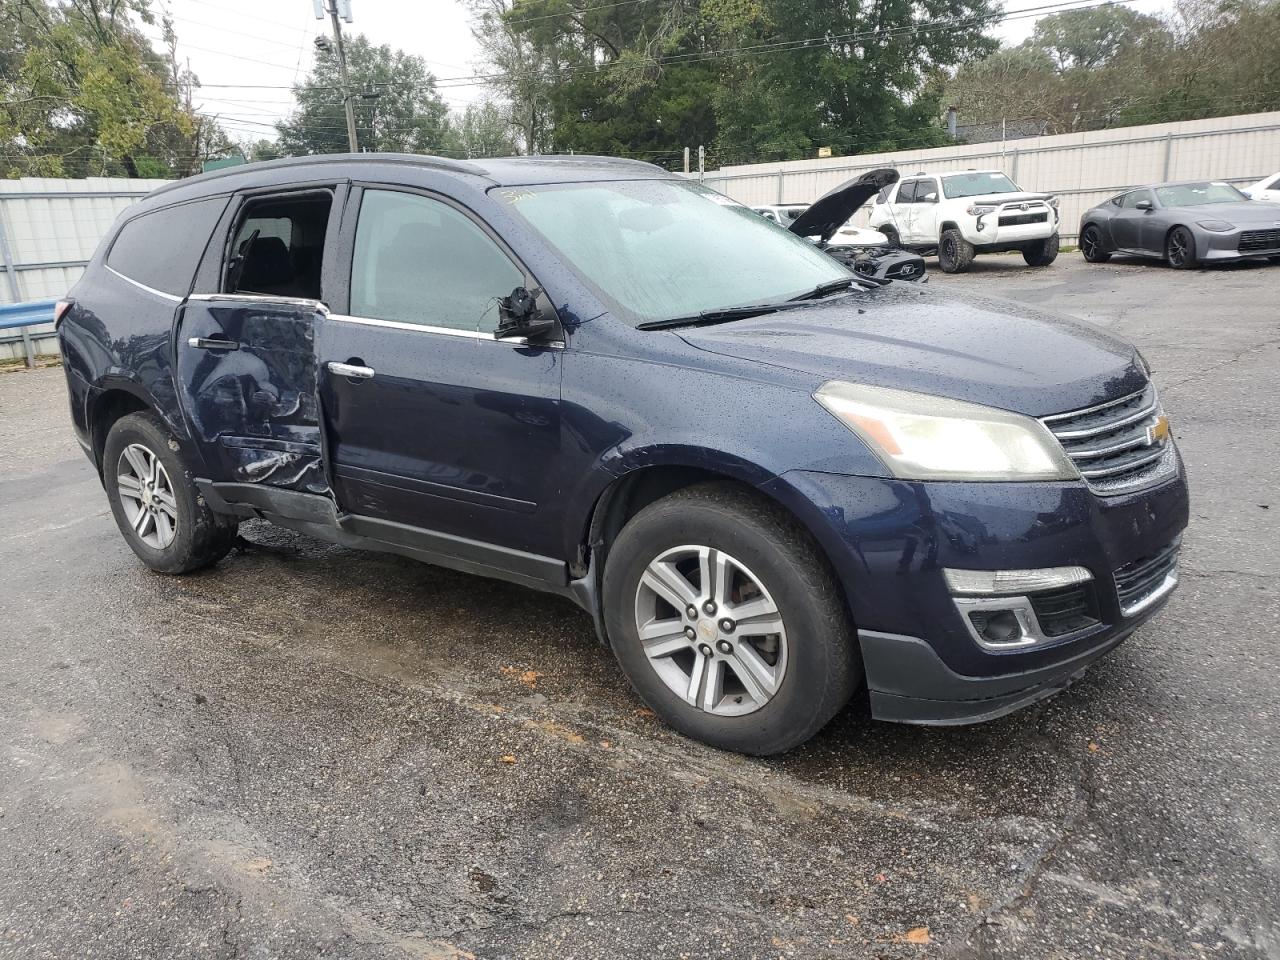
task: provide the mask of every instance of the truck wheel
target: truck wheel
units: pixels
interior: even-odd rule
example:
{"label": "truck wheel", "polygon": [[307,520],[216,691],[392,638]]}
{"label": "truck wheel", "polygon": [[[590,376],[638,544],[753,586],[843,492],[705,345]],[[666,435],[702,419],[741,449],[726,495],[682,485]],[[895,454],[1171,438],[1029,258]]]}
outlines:
{"label": "truck wheel", "polygon": [[876,228],[886,237],[887,245],[890,249],[901,249],[901,239],[896,229],[886,226]]}
{"label": "truck wheel", "polygon": [[720,748],[756,755],[778,754],[811,738],[843,707],[863,678],[852,626],[834,577],[814,542],[788,515],[767,501],[727,485],[705,484],[683,490],[645,507],[626,524],[609,551],[603,583],[604,612],[610,640],[623,671],[643,701],[678,731]]}
{"label": "truck wheel", "polygon": [[1178,226],[1172,229],[1166,238],[1165,254],[1167,263],[1175,269],[1192,269],[1198,266],[1199,261],[1196,253],[1194,237],[1186,227]]}
{"label": "truck wheel", "polygon": [[1059,254],[1059,235],[1055,234],[1048,238],[1030,243],[1023,247],[1022,252],[1025,261],[1029,266],[1042,267],[1052,264]]}
{"label": "truck wheel", "polygon": [[167,574],[184,574],[217,563],[234,545],[239,521],[213,512],[198,493],[176,442],[159,417],[148,411],[124,416],[113,425],[106,438],[103,465],[103,479],[116,523],[135,554],[152,570]]}
{"label": "truck wheel", "polygon": [[944,231],[941,235],[938,248],[939,265],[943,272],[951,274],[964,272],[968,270],[976,253],[974,246],[964,239],[959,230],[953,228]]}
{"label": "truck wheel", "polygon": [[1111,253],[1106,250],[1103,238],[1100,230],[1096,225],[1090,224],[1083,232],[1080,238],[1080,250],[1085,260],[1090,263],[1104,263],[1110,259]]}

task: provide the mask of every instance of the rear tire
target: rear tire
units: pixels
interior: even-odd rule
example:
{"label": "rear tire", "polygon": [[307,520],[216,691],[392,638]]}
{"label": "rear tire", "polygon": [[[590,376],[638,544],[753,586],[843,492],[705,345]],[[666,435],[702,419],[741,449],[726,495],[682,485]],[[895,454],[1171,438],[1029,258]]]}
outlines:
{"label": "rear tire", "polygon": [[959,230],[953,228],[944,231],[941,235],[937,252],[940,267],[944,273],[952,274],[966,272],[971,265],[976,253],[975,247],[964,239]]}
{"label": "rear tire", "polygon": [[1083,258],[1090,263],[1105,263],[1110,259],[1111,253],[1105,249],[1105,245],[1100,228],[1090,223],[1082,233],[1080,239],[1080,248]]}
{"label": "rear tire", "polygon": [[175,439],[157,415],[149,411],[127,415],[114,423],[106,438],[103,459],[103,478],[113,515],[125,539],[136,554],[150,569],[163,574],[184,574],[212,565],[226,555],[236,541],[238,520],[213,512],[198,492]]}
{"label": "rear tire", "polygon": [[1057,258],[1059,251],[1060,243],[1058,233],[1048,238],[1028,244],[1022,250],[1022,254],[1026,263],[1033,267],[1043,267],[1051,265]]}
{"label": "rear tire", "polygon": [[815,735],[846,703],[863,678],[854,631],[833,575],[812,539],[782,510],[759,497],[725,484],[705,484],[685,489],[645,507],[626,524],[610,549],[603,578],[603,604],[610,642],[625,674],[643,701],[679,732],[720,748],[757,756],[786,751]]}
{"label": "rear tire", "polygon": [[1194,237],[1186,227],[1177,226],[1170,231],[1166,239],[1165,250],[1165,260],[1173,269],[1193,269],[1198,266],[1199,260],[1196,253]]}

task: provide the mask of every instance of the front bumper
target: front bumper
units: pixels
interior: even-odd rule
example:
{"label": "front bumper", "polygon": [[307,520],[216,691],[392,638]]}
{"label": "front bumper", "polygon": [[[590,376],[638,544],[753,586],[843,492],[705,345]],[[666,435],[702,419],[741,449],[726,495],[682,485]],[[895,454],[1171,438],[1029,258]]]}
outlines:
{"label": "front bumper", "polygon": [[[1116,586],[1115,573],[1175,543],[1188,521],[1186,480],[1179,460],[1176,472],[1158,485],[1132,494],[1098,496],[1081,483],[921,483],[796,471],[775,479],[766,489],[802,517],[821,542],[843,584],[859,634],[873,713],[877,718],[922,723],[969,723],[997,716],[1062,689],[1161,608],[1168,594],[1126,616]],[[1085,567],[1091,574],[1096,623],[1032,645],[999,650],[981,647],[963,618],[944,579],[943,570],[1028,570],[1069,565]]]}
{"label": "front bumper", "polygon": [[[1195,232],[1197,254],[1200,260],[1218,262],[1270,257],[1280,255],[1280,231],[1263,229],[1256,227],[1248,227],[1220,233],[1197,228]],[[1259,247],[1256,241],[1244,244],[1245,250],[1241,250],[1243,234],[1268,234]],[[1277,240],[1272,244],[1268,236],[1275,234]]]}

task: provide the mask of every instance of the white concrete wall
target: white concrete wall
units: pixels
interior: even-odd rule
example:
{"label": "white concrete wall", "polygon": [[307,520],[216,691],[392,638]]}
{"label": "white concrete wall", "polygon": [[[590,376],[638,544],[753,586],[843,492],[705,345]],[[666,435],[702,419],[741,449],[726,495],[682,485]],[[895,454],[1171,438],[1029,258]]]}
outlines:
{"label": "white concrete wall", "polygon": [[[0,224],[14,268],[12,279],[6,270],[0,269],[0,304],[60,297],[76,282],[89,258],[117,215],[150,191],[171,181],[116,178],[60,179],[48,178],[0,179]],[[18,331],[0,331],[0,360],[22,356],[22,343],[17,338]],[[57,352],[52,335],[52,324],[29,329],[41,354]]]}
{"label": "white concrete wall", "polygon": [[[1063,239],[1074,240],[1082,212],[1128,187],[1167,180],[1214,178],[1245,185],[1280,170],[1280,112],[1265,113],[1103,130],[1017,140],[835,158],[727,167],[706,175],[704,183],[748,205],[784,202],[810,202],[826,191],[864,171],[880,167],[895,167],[905,175],[920,171],[941,172],[971,168],[1001,168],[1025,189],[1056,193],[1061,199]],[[864,208],[854,219],[863,224],[869,212]]]}

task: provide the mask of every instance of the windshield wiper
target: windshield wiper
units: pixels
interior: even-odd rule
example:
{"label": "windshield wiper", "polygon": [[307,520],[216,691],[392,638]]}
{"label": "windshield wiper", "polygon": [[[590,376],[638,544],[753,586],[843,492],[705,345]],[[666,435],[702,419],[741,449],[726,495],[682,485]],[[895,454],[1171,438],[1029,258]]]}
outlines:
{"label": "windshield wiper", "polygon": [[791,298],[792,301],[800,301],[818,299],[851,287],[856,283],[861,283],[857,277],[848,277],[820,284],[809,291]]}
{"label": "windshield wiper", "polygon": [[785,301],[781,303],[766,303],[733,307],[703,311],[695,315],[644,322],[637,325],[637,329],[648,330],[724,322],[752,317],[779,311],[787,306]]}

